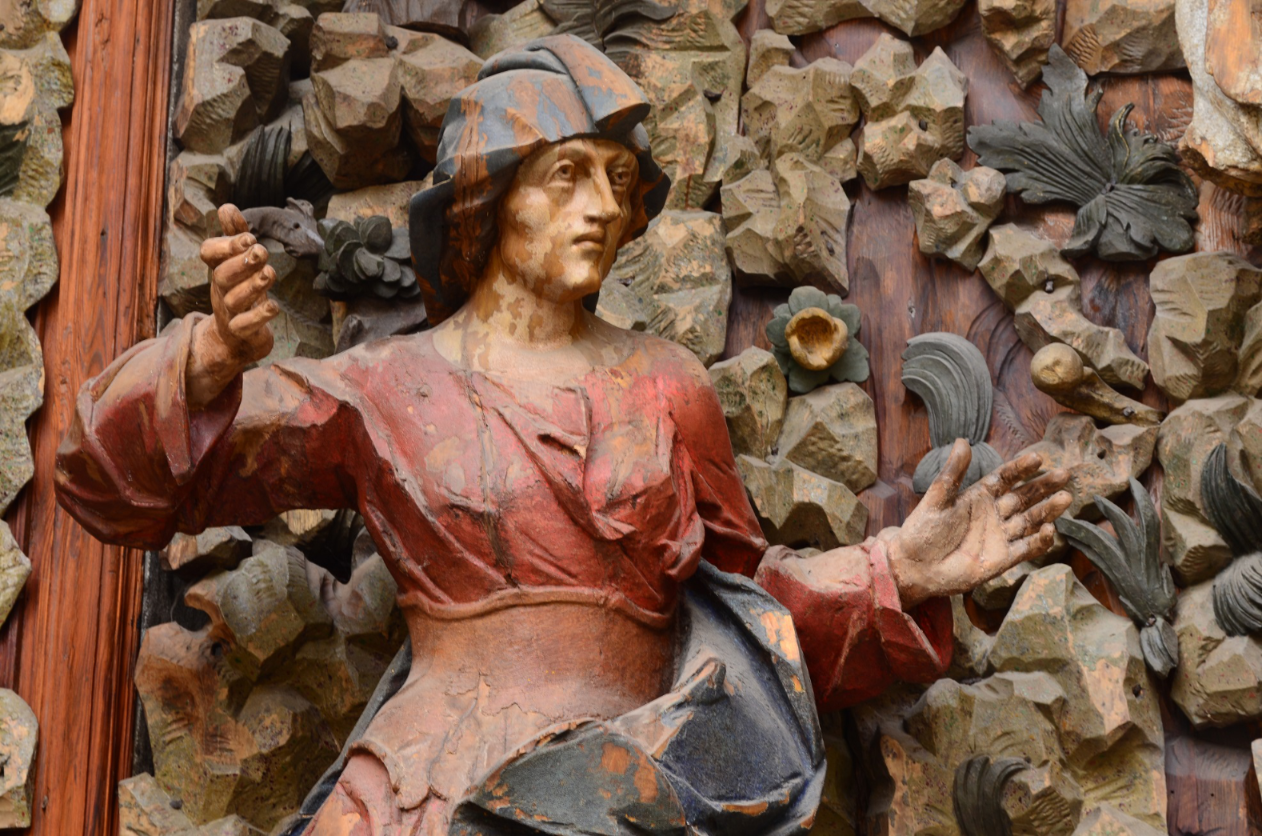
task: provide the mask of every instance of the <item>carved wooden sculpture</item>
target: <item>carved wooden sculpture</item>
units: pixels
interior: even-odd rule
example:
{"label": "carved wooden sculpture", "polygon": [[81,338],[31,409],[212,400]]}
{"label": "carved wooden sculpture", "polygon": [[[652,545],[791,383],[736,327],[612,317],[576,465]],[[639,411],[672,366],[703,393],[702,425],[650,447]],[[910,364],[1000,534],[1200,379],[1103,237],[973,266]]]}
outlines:
{"label": "carved wooden sculpture", "polygon": [[1131,423],[1141,426],[1159,426],[1164,415],[1161,411],[1119,393],[1101,378],[1098,372],[1084,364],[1080,355],[1072,348],[1062,343],[1052,343],[1038,350],[1031,360],[1031,376],[1035,386],[1062,405],[1111,424]]}
{"label": "carved wooden sculpture", "polygon": [[1087,93],[1087,77],[1058,46],[1053,45],[1042,77],[1050,89],[1043,94],[1038,110],[1043,123],[999,123],[970,127],[967,142],[978,155],[979,164],[1008,172],[1008,189],[1030,203],[1065,201],[1079,207],[1073,234],[1063,252],[1070,257],[1093,253],[1108,261],[1149,259],[1162,250],[1179,253],[1191,250],[1195,243],[1190,222],[1197,220],[1198,193],[1189,176],[1180,170],[1175,149],[1150,135],[1124,131],[1133,104],[1119,109],[1111,118],[1107,136],[1100,136],[1095,114],[1102,92]]}
{"label": "carved wooden sculpture", "polygon": [[265,296],[274,272],[233,206],[219,212],[226,237],[207,240],[202,253],[213,269],[213,316],[189,315],[162,337],[133,347],[81,391],[76,423],[59,453],[58,497],[85,526],[102,538],[158,548],[176,532],[227,524],[258,524],[292,508],[358,508],[397,583],[412,642],[412,673],[363,728],[306,832],[315,834],[681,831],[771,833],[803,828],[814,817],[825,773],[817,713],[876,695],[895,678],[929,681],[946,670],[952,647],[952,615],[947,598],[1051,548],[1054,520],[1069,503],[1065,472],[1051,472],[1015,490],[1039,465],[1035,455],[1004,464],[968,491],[960,488],[972,456],[960,442],[906,523],[855,545],[808,556],[767,545],[744,491],[709,375],[688,350],[658,338],[614,328],[586,313],[582,303],[606,277],[620,245],[641,233],[663,204],[667,186],[640,126],[649,109],[636,86],[604,56],[577,38],[557,35],[501,55],[453,102],[439,146],[433,185],[412,199],[410,228],[413,258],[434,330],[359,346],[323,361],[294,359],[241,373],[270,349],[276,305]]}
{"label": "carved wooden sculpture", "polygon": [[1262,500],[1253,488],[1237,479],[1228,468],[1226,444],[1219,444],[1208,456],[1201,478],[1201,487],[1207,516],[1230,548],[1234,560],[1215,578],[1213,589],[1213,607],[1216,620],[1229,636],[1256,635],[1262,632]]}

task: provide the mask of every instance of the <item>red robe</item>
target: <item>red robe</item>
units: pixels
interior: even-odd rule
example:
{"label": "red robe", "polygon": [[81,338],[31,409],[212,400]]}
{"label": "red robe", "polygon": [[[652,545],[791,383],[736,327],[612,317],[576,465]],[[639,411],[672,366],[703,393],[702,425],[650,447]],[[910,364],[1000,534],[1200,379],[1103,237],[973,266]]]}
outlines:
{"label": "red robe", "polygon": [[429,332],[367,344],[324,360],[296,359],[247,372],[201,412],[189,413],[183,383],[193,325],[199,316],[190,316],[165,336],[136,345],[85,386],[78,396],[76,421],[58,454],[57,487],[60,502],[93,534],[106,541],[157,550],[177,531],[194,533],[211,526],[260,524],[287,509],[352,507],[359,510],[398,584],[400,607],[449,616],[486,612],[524,600],[599,600],[649,625],[665,624],[675,611],[679,587],[703,558],[725,571],[751,576],[791,611],[821,712],[876,696],[895,679],[926,682],[942,676],[951,659],[952,625],[949,602],[935,598],[904,614],[883,548],[874,541],[805,559],[786,547],[767,547],[736,469],[720,405],[705,370],[686,349],[654,337],[633,334],[626,359],[568,384],[458,368],[436,352]]}

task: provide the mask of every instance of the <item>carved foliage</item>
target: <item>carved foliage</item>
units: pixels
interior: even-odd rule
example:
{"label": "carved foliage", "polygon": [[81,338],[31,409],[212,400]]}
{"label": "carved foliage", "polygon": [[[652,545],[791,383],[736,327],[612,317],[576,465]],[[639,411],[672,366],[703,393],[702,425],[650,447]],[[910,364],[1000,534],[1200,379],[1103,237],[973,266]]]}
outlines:
{"label": "carved foliage", "polygon": [[956,821],[965,836],[1011,836],[1011,822],[1002,804],[1004,788],[1014,775],[1028,767],[1028,763],[1022,758],[992,758],[980,754],[964,762],[956,769],[953,784],[952,799]]}
{"label": "carved foliage", "polygon": [[1020,194],[1030,204],[1065,200],[1079,207],[1072,237],[1063,252],[1071,257],[1093,252],[1103,259],[1118,261],[1148,259],[1162,250],[1187,253],[1195,244],[1190,222],[1197,220],[1198,193],[1188,175],[1179,169],[1175,149],[1150,135],[1123,131],[1132,105],[1124,106],[1112,116],[1106,137],[1100,134],[1094,114],[1103,92],[1086,93],[1087,77],[1058,46],[1052,47],[1043,75],[1050,89],[1042,97],[1038,110],[1043,123],[997,123],[968,130],[969,145],[979,154],[979,163],[1007,172],[1008,191]]}
{"label": "carved foliage", "polygon": [[414,298],[420,293],[415,273],[410,265],[410,250],[406,228],[392,229],[389,220],[384,216],[356,219],[355,224],[329,219],[320,222],[320,229],[326,246],[320,256],[320,275],[316,277],[315,290],[333,298],[346,298],[369,294],[384,298]]}
{"label": "carved foliage", "polygon": [[1229,470],[1226,444],[1219,444],[1210,452],[1201,475],[1201,489],[1206,513],[1214,527],[1226,542],[1235,560],[1215,578],[1213,589],[1213,608],[1216,619],[1229,637],[1262,633],[1262,500],[1252,487],[1238,480]]}

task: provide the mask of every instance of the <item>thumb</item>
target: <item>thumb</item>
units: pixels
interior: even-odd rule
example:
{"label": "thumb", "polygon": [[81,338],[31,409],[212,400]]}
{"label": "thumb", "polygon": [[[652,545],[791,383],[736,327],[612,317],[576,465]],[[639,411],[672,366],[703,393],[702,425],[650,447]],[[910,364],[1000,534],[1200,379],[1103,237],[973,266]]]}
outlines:
{"label": "thumb", "polygon": [[223,232],[225,236],[233,236],[249,231],[248,224],[240,210],[233,203],[222,204],[218,209],[218,215]]}

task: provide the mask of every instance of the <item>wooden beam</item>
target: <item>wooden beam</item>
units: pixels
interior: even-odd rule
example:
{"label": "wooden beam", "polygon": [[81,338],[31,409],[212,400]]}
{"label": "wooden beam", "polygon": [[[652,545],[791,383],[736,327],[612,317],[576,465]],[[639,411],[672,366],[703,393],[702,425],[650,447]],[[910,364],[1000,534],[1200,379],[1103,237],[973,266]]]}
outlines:
{"label": "wooden beam", "polygon": [[133,671],[139,640],[138,620],[142,588],[142,554],[96,542],[55,504],[52,478],[56,448],[69,425],[79,387],[130,345],[152,334],[162,222],[173,0],[83,0],[78,19],[64,34],[73,67],[76,99],[64,122],[65,186],[50,210],[62,269],[58,286],[36,311],[35,322],[45,353],[45,403],[30,425],[37,474],[10,514],[18,541],[32,560],[33,571],[19,605],[0,637],[0,682],[18,692],[32,707],[40,723],[33,835],[117,833],[117,782],[130,772],[134,700]]}

